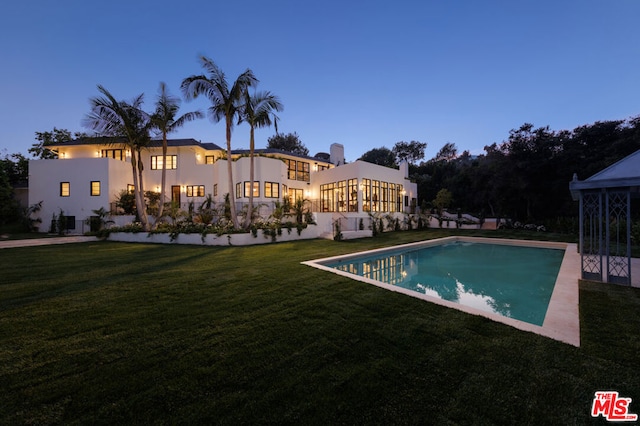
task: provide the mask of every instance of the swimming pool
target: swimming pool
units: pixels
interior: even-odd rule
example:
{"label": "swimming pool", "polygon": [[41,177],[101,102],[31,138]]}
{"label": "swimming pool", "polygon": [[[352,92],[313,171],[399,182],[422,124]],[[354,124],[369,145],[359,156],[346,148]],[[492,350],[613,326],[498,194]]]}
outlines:
{"label": "swimming pool", "polygon": [[312,261],[302,263],[381,287],[473,314],[480,315],[527,331],[531,331],[579,346],[578,291],[578,255],[574,244],[463,237],[444,238]]}

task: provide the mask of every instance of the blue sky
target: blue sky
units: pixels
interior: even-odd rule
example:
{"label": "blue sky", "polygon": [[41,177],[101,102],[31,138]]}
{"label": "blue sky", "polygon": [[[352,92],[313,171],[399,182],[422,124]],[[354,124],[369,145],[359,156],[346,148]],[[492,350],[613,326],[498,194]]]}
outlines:
{"label": "blue sky", "polygon": [[[276,93],[284,104],[279,131],[297,132],[312,154],[327,150],[333,141],[344,144],[347,161],[353,161],[366,151],[383,146],[390,148],[397,142],[416,140],[427,143],[426,159],[431,158],[447,142],[455,143],[460,151],[482,152],[484,146],[507,139],[509,131],[527,122],[560,130],[604,120],[623,119],[640,115],[640,0],[566,0],[332,1],[255,1],[231,2],[192,0],[188,2],[146,1],[9,1],[0,15],[0,153],[26,152],[34,141],[34,132],[62,128],[82,132],[81,120],[89,110],[89,98],[98,95],[96,84],[104,85],[116,98],[129,100],[144,92],[146,109],[151,111],[160,81],[164,81],[175,96],[184,77],[203,72],[196,58],[202,54],[215,60],[231,81],[247,68],[252,69],[260,81],[259,89]],[[190,123],[171,137],[185,137],[224,145],[224,125],[205,120]],[[248,127],[236,126],[232,143],[234,148],[248,148]],[[182,112],[208,107],[205,99],[182,103]],[[257,132],[257,146],[263,147],[273,128]]]}

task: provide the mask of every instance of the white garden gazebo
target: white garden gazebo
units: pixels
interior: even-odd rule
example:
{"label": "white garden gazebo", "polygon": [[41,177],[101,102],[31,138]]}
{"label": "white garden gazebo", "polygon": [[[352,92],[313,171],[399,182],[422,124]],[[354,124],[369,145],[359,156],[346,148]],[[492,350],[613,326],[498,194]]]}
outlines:
{"label": "white garden gazebo", "polygon": [[628,285],[632,285],[631,276],[632,265],[631,254],[631,199],[640,197],[640,150],[639,150],[587,179],[580,181],[575,174],[569,186],[573,199],[579,201],[580,237],[579,243],[581,258],[582,279],[593,280]]}

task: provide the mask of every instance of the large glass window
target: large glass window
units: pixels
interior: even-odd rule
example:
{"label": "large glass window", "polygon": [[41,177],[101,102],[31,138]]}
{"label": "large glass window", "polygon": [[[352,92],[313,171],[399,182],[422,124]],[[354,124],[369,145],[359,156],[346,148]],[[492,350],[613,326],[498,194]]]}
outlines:
{"label": "large glass window", "polygon": [[335,211],[335,203],[336,183],[329,183],[320,186],[321,210],[323,212],[331,212]]}
{"label": "large glass window", "polygon": [[339,181],[337,184],[336,198],[337,202],[337,211],[342,212],[347,212],[347,181],[345,180],[343,181]]}
{"label": "large glass window", "polygon": [[401,212],[403,211],[402,203],[403,195],[403,186],[400,184],[396,184],[397,194],[395,201],[396,201],[396,211]]}
{"label": "large glass window", "polygon": [[389,210],[388,195],[388,185],[390,185],[386,182],[381,182],[380,185],[380,211],[384,212],[388,212]]}
{"label": "large glass window", "polygon": [[214,164],[215,162],[215,156],[211,155],[207,155],[206,157],[205,155],[205,164]]}
{"label": "large glass window", "polygon": [[349,203],[348,212],[358,212],[358,192],[357,179],[348,179],[348,189]]}
{"label": "large glass window", "polygon": [[60,196],[63,197],[69,197],[70,195],[70,183],[68,182],[60,182]]}
{"label": "large glass window", "polygon": [[309,182],[310,180],[310,164],[311,163],[298,161],[297,164],[298,171],[297,172],[297,180],[302,181]]}
{"label": "large glass window", "polygon": [[285,163],[287,164],[288,172],[288,179],[296,180],[296,161],[294,160],[289,159],[285,159]]}
{"label": "large glass window", "polygon": [[265,198],[278,198],[280,197],[279,192],[279,184],[274,182],[265,182],[264,187],[264,194]]}
{"label": "large glass window", "polygon": [[186,188],[186,196],[189,197],[204,197],[205,193],[205,189],[204,185],[187,185]]}
{"label": "large glass window", "polygon": [[376,180],[372,180],[372,199],[371,210],[375,212],[380,211],[380,181]]}
{"label": "large glass window", "polygon": [[[253,184],[253,197],[259,197],[260,195],[260,189],[259,191],[260,186],[260,182],[258,181],[254,181]],[[250,195],[251,182],[245,180],[244,185],[244,197],[249,197]]]}
{"label": "large glass window", "polygon": [[363,211],[367,212],[371,211],[371,180],[369,179],[363,179],[362,182],[363,204]]}
{"label": "large glass window", "polygon": [[303,190],[294,188],[289,188],[288,191],[289,198],[291,203],[293,203],[297,200],[301,200],[304,199]]}
{"label": "large glass window", "polygon": [[389,190],[390,206],[389,211],[394,212],[398,211],[397,206],[397,197],[398,197],[396,184],[392,183],[389,183]]}
{"label": "large glass window", "polygon": [[124,160],[124,153],[122,149],[104,149],[102,150],[101,151],[101,157],[106,158],[111,158],[119,160]]}
{"label": "large glass window", "polygon": [[100,181],[91,181],[90,184],[90,195],[93,196],[100,196],[101,189],[101,185]]}
{"label": "large glass window", "polygon": [[[151,170],[161,170],[163,167],[163,156],[158,155],[156,156],[151,156]],[[166,158],[167,162],[166,169],[177,169],[177,155],[167,155]]]}
{"label": "large glass window", "polygon": [[288,179],[309,182],[310,180],[310,163],[306,162],[293,160],[289,159],[284,160],[287,165],[288,172],[287,175]]}

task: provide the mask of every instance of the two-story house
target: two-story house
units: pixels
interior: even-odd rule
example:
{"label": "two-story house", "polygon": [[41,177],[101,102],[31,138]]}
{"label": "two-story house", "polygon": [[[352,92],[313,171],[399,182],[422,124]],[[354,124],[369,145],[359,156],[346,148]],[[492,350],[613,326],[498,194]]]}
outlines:
{"label": "two-story house", "polygon": [[[254,204],[261,207],[260,213],[268,216],[275,202],[287,196],[292,200],[306,199],[321,228],[326,228],[337,217],[343,218],[353,228],[359,219],[377,213],[403,214],[411,212],[417,204],[417,186],[408,180],[408,167],[405,162],[397,170],[361,161],[345,164],[343,145],[331,144],[330,153],[320,153],[313,157],[272,149],[257,149],[254,156],[254,186],[250,189],[250,159],[248,150],[232,150],[234,189],[238,212],[248,202],[249,194],[253,189]],[[99,208],[115,212],[115,204],[121,191],[133,188],[131,154],[125,145],[106,141],[99,138],[88,138],[63,143],[48,147],[57,154],[57,159],[29,161],[29,205],[43,200],[40,216],[42,220],[41,232],[48,231],[51,218],[62,211],[67,218],[69,231],[78,233],[88,230],[84,223]],[[222,148],[212,143],[202,143],[193,139],[169,139],[166,161],[166,200],[175,202],[185,210],[190,202],[197,206],[210,194],[215,202],[222,203],[229,190],[226,155]],[[142,151],[144,191],[160,192],[163,159],[161,141],[153,141],[149,147]]]}

